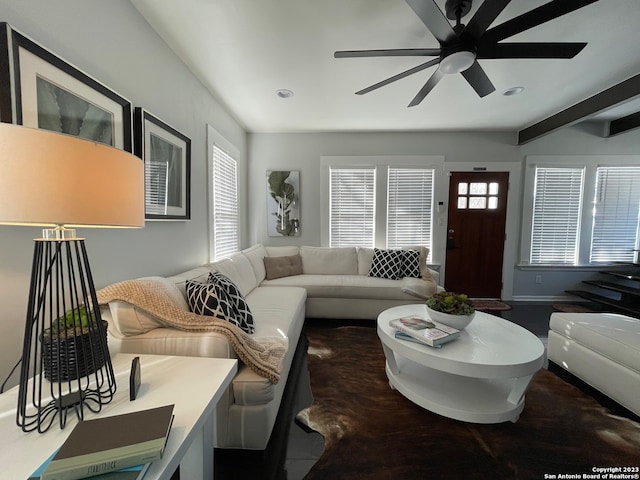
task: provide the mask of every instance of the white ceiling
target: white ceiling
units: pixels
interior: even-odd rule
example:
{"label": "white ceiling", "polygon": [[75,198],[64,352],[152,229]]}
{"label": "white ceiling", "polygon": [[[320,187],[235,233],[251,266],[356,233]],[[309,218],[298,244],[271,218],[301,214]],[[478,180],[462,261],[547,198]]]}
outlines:
{"label": "white ceiling", "polygon": [[[439,44],[404,0],[130,0],[157,32],[213,94],[249,132],[377,131],[520,130],[640,73],[640,0],[602,0],[504,41],[559,42],[588,42],[587,47],[572,60],[479,60],[497,90],[481,99],[459,74],[446,76],[419,106],[406,107],[436,68],[431,68],[364,95],[354,95],[356,91],[424,62],[423,57],[334,59],[335,50],[407,48],[438,48]],[[496,20],[494,26],[543,4],[549,0],[513,0]],[[525,86],[525,92],[515,96],[503,96],[502,91],[513,86]],[[640,111],[640,103],[618,109],[616,115]],[[296,94],[291,98],[283,99],[275,95],[278,89],[290,89]],[[475,0],[468,20],[484,0]],[[443,12],[445,0],[436,0]]]}

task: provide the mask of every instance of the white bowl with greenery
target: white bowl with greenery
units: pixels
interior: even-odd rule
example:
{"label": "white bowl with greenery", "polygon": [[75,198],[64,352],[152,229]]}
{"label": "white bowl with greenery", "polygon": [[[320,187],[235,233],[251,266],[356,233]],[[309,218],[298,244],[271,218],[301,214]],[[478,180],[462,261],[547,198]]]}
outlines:
{"label": "white bowl with greenery", "polygon": [[435,294],[426,301],[427,311],[431,319],[457,329],[462,330],[468,326],[475,316],[475,309],[471,301],[467,295],[444,291]]}

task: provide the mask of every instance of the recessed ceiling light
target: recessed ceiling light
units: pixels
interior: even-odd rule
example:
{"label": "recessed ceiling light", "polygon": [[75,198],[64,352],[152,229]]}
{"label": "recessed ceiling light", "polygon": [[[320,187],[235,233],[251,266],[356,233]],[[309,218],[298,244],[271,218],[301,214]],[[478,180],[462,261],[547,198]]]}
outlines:
{"label": "recessed ceiling light", "polygon": [[286,89],[280,89],[276,91],[277,96],[284,99],[292,97],[294,94],[294,92],[290,90]]}
{"label": "recessed ceiling light", "polygon": [[521,93],[525,90],[524,87],[520,86],[515,86],[517,87],[513,87],[506,89],[503,93],[503,95],[508,96],[516,95]]}

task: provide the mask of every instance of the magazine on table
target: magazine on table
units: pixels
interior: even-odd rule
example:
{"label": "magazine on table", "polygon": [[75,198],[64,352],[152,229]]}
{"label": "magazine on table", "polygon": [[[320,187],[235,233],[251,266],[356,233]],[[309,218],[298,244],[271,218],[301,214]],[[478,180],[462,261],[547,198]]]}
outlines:
{"label": "magazine on table", "polygon": [[400,339],[414,341],[418,343],[434,347],[441,347],[442,345],[458,338],[460,334],[460,330],[448,326],[432,320],[423,318],[416,316],[407,316],[391,320],[389,325],[397,331],[395,336]]}

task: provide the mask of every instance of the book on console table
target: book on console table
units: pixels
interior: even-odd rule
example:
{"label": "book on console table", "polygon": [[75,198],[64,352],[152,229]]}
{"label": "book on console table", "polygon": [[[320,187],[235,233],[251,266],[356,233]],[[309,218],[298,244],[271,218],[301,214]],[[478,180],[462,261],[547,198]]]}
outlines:
{"label": "book on console table", "polygon": [[[143,464],[125,468],[111,472],[97,475],[89,477],[85,477],[85,480],[143,480],[147,472],[151,465],[151,463]],[[27,480],[40,480],[42,479],[41,475],[46,467],[51,461],[57,451],[56,451],[35,471],[31,475]]]}
{"label": "book on console table", "polygon": [[116,471],[129,467],[153,462],[162,458],[173,419],[174,404],[125,414],[81,421],[76,425],[67,439],[53,457],[42,473],[41,480],[75,480]]}
{"label": "book on console table", "polygon": [[460,330],[454,328],[429,319],[425,319],[417,316],[408,316],[390,320],[390,324],[396,331],[396,338],[407,340],[433,347],[441,347],[442,345],[458,338],[460,334]]}

